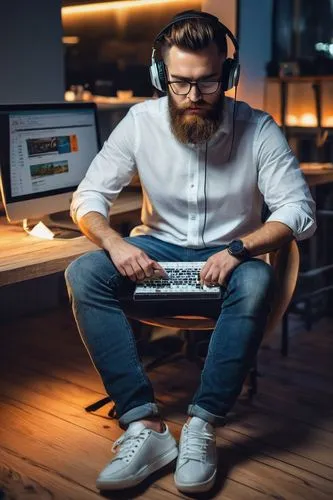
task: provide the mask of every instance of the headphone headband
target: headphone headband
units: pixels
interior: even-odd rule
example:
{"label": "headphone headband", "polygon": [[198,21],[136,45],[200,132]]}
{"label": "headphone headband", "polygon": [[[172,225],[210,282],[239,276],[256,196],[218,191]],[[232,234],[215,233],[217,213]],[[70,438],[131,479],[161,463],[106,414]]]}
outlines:
{"label": "headphone headband", "polygon": [[162,38],[168,30],[171,27],[177,23],[185,20],[198,19],[207,21],[213,25],[215,24],[218,29],[222,29],[229,38],[234,45],[235,51],[233,56],[236,61],[240,60],[238,56],[239,50],[239,45],[237,40],[233,34],[218,18],[218,17],[206,12],[197,13],[193,13],[185,14],[186,13],[180,14],[175,16],[172,21],[165,26],[158,34],[155,38],[153,48],[155,48],[155,46]]}

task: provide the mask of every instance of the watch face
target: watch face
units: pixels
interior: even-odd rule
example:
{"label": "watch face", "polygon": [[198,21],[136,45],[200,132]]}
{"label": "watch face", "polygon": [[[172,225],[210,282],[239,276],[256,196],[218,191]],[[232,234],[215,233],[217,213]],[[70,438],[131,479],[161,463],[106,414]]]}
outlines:
{"label": "watch face", "polygon": [[242,253],[244,248],[243,242],[240,240],[235,240],[231,242],[230,246],[232,253],[236,255]]}

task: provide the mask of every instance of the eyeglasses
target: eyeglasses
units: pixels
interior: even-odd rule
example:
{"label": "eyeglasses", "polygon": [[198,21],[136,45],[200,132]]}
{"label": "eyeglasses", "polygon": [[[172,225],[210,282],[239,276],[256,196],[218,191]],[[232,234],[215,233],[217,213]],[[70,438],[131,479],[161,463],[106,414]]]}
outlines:
{"label": "eyeglasses", "polygon": [[193,86],[196,86],[200,94],[211,94],[216,93],[220,86],[221,81],[217,80],[213,81],[201,81],[193,82],[185,80],[180,81],[167,81],[173,92],[177,95],[185,95],[189,94]]}

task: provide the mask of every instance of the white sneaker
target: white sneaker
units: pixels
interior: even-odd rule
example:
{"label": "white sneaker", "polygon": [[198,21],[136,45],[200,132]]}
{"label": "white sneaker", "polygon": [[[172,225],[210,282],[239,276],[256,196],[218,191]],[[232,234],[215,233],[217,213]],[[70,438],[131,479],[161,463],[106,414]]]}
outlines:
{"label": "white sneaker", "polygon": [[170,433],[167,426],[164,432],[160,433],[148,428],[142,422],[132,422],[124,434],[119,439],[115,441],[112,450],[116,455],[112,460],[102,471],[98,477],[96,483],[97,489],[104,490],[122,489],[135,486],[141,482],[151,474],[174,460],[177,456],[178,452],[176,442]]}
{"label": "white sneaker", "polygon": [[179,453],[174,478],[177,489],[184,492],[191,493],[196,493],[205,492],[211,489],[215,481],[217,468],[217,459],[215,431],[211,424],[197,417],[192,417],[189,423],[184,425],[181,434],[179,445]]}

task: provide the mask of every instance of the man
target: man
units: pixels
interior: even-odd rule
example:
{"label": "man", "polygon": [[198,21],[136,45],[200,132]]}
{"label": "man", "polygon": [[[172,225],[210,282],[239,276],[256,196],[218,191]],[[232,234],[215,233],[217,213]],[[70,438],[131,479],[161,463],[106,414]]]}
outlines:
{"label": "man", "polygon": [[[220,284],[222,292],[221,312],[212,335],[200,385],[188,410],[188,419],[182,430],[175,476],[176,486],[182,491],[192,493],[207,491],[215,483],[216,471],[215,425],[223,424],[226,414],[234,403],[260,344],[270,308],[273,280],[270,266],[254,257],[279,247],[293,238],[304,239],[315,231],[314,204],[296,160],[278,127],[267,114],[224,96],[226,73],[230,68],[230,58],[226,65],[226,29],[214,16],[194,11],[188,11],[177,16],[158,38],[162,59],[157,77],[165,80],[166,97],[134,105],[110,136],[93,162],[73,198],[72,214],[83,232],[103,250],[83,255],[68,267],[66,277],[75,317],[82,337],[108,393],[115,402],[120,424],[126,431],[115,444],[118,453],[99,475],[96,486],[101,489],[121,489],[137,484],[150,474],[175,459],[177,455],[176,443],[160,416],[151,385],[139,360],[132,332],[119,300],[120,288],[131,295],[136,281],[154,275],[165,275],[159,261],[204,261],[200,279],[205,285]],[[135,173],[139,173],[144,195],[141,225],[133,230],[130,237],[123,238],[109,226],[108,211],[119,192],[128,184]],[[272,213],[263,225],[261,215],[264,201]],[[184,312],[198,311],[198,304],[176,305]]]}

